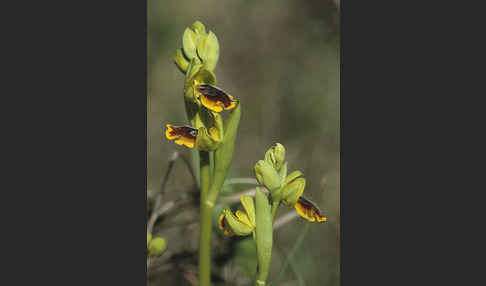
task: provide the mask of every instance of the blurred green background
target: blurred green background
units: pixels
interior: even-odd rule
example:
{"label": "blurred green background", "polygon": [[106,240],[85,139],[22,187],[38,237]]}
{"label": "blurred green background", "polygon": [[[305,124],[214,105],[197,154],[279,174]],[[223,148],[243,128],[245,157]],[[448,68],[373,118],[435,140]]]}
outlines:
{"label": "blurred green background", "polygon": [[[318,204],[328,219],[328,223],[310,223],[300,218],[295,219],[278,229],[274,234],[275,244],[269,281],[274,281],[287,261],[290,263],[276,285],[340,285],[340,215],[339,203],[340,181],[340,39],[339,10],[334,1],[289,1],[222,0],[194,1],[185,0],[173,1],[148,0],[147,47],[147,109],[147,187],[149,200],[158,189],[167,168],[168,157],[176,150],[190,159],[190,151],[166,140],[164,134],[165,124],[183,125],[187,123],[183,100],[183,76],[173,63],[172,57],[176,49],[180,48],[183,30],[198,19],[217,35],[220,45],[220,59],[215,71],[219,85],[241,101],[242,114],[230,177],[252,178],[254,165],[276,141],[286,146],[289,171],[300,169],[308,180],[304,195]],[[198,226],[197,211],[189,208],[173,213],[158,224],[153,233],[167,237],[170,254],[187,253],[187,259],[174,263],[169,260],[150,270],[149,285],[191,285],[191,269],[196,269],[197,257],[192,257],[191,253],[197,252]],[[215,285],[249,285],[245,268],[252,269],[252,244],[245,240],[224,238],[215,230],[213,237],[214,259],[222,259],[214,264],[213,272],[226,282],[216,282]],[[177,162],[168,182],[166,200],[175,199],[182,193],[193,188],[192,180],[184,165]],[[224,194],[249,189],[252,185],[228,187]],[[278,213],[279,217],[293,210],[283,206]],[[291,260],[286,259],[292,253]]]}

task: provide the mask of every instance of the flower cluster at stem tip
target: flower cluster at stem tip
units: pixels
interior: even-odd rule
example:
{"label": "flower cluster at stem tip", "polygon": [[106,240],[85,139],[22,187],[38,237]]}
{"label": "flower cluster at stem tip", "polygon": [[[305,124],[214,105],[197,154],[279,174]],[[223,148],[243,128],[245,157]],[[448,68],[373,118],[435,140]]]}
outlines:
{"label": "flower cluster at stem tip", "polygon": [[[266,152],[264,160],[259,160],[254,167],[255,175],[259,183],[269,190],[270,196],[273,204],[277,207],[281,204],[295,208],[299,215],[310,222],[326,222],[327,218],[321,214],[320,210],[315,203],[303,197],[306,182],[302,172],[297,170],[287,175],[287,162],[285,162],[285,149],[282,144],[278,143]],[[255,229],[255,211],[252,197],[245,196],[241,196],[241,202],[246,212],[239,210],[233,214],[229,208],[225,207],[219,219],[219,228],[223,231],[226,236],[239,235],[248,235]]]}
{"label": "flower cluster at stem tip", "polygon": [[224,138],[224,133],[222,119],[220,112],[233,109],[240,103],[231,94],[216,86],[216,77],[213,71],[219,59],[219,43],[217,37],[212,31],[207,32],[205,27],[201,22],[197,21],[190,28],[186,28],[183,35],[182,44],[182,48],[177,50],[174,59],[175,64],[186,77],[184,89],[184,97],[187,115],[190,121],[190,125],[177,126],[169,124],[166,125],[166,139],[173,140],[177,144],[191,148],[195,148],[200,151],[213,151],[219,148]]}

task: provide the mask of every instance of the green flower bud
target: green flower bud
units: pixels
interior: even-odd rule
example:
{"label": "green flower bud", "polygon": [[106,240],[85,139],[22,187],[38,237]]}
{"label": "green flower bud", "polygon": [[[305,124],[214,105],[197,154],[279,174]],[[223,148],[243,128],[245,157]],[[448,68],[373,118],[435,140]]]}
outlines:
{"label": "green flower bud", "polygon": [[281,184],[280,177],[276,170],[266,161],[262,160],[259,160],[255,165],[254,167],[255,175],[258,181],[261,185],[263,185],[271,192],[278,190]]}
{"label": "green flower bud", "polygon": [[299,171],[295,171],[289,175],[283,184],[281,196],[282,196],[282,203],[288,206],[293,207],[297,202],[304,192],[306,181],[304,178],[300,177],[303,174]]}
{"label": "green flower bud", "polygon": [[148,249],[151,239],[152,241],[152,237],[151,233],[147,232],[147,249]]}
{"label": "green flower bud", "polygon": [[192,27],[197,34],[205,34],[206,32],[206,30],[204,24],[203,24],[199,21],[195,21],[192,25]]}
{"label": "green flower bud", "polygon": [[159,256],[163,254],[163,253],[166,249],[166,241],[164,238],[160,237],[154,237],[149,244],[149,255],[154,256]]}
{"label": "green flower bud", "polygon": [[265,157],[265,161],[267,161],[274,169],[278,171],[281,167],[285,159],[285,149],[283,145],[279,143],[275,143],[277,144],[271,148],[266,152]]}

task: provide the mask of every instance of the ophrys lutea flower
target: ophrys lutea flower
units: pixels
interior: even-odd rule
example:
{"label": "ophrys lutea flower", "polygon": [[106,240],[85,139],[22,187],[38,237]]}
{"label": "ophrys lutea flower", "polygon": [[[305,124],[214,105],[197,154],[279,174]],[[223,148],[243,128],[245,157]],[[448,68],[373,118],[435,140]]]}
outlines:
{"label": "ophrys lutea flower", "polygon": [[245,211],[237,210],[235,214],[227,207],[223,208],[223,212],[220,216],[218,223],[220,229],[223,230],[226,236],[231,236],[235,235],[245,236],[251,234],[255,229],[255,206],[254,202],[253,197],[249,196],[241,196],[240,199],[242,205]]}
{"label": "ophrys lutea flower", "polygon": [[166,134],[167,139],[172,140],[177,139],[175,143],[179,145],[184,145],[190,148],[193,148],[195,144],[196,138],[198,134],[198,130],[189,126],[174,126],[170,124],[167,124],[166,126],[167,128],[165,135]]}
{"label": "ophrys lutea flower", "polygon": [[212,111],[216,112],[220,112],[223,110],[228,110],[232,109],[236,107],[237,101],[229,94],[225,91],[215,86],[207,84],[202,83],[197,80],[194,80],[194,93],[203,106]]}
{"label": "ophrys lutea flower", "polygon": [[295,208],[299,215],[311,222],[317,221],[318,222],[326,222],[327,218],[323,216],[322,215],[318,207],[311,201],[301,196],[298,200],[299,201],[295,204]]}

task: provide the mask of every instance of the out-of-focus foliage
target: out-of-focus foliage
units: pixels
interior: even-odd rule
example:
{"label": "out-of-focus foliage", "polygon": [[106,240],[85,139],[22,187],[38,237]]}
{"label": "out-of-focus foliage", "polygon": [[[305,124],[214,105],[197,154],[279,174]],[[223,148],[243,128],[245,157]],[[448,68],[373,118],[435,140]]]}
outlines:
{"label": "out-of-focus foliage", "polygon": [[[148,0],[147,61],[147,175],[148,196],[158,189],[167,167],[167,160],[175,149],[190,158],[189,152],[164,139],[165,123],[187,124],[183,99],[184,77],[173,62],[174,51],[182,46],[181,35],[186,27],[199,20],[218,36],[220,48],[219,62],[214,71],[218,78],[218,84],[240,100],[242,111],[230,177],[253,177],[253,166],[276,141],[286,146],[290,170],[301,169],[306,179],[306,196],[320,206],[328,221],[324,224],[312,224],[305,236],[305,241],[293,257],[293,265],[306,285],[339,285],[339,161],[340,151],[339,147],[340,49],[339,14],[334,1],[317,0],[301,1],[292,0],[270,1],[241,0],[225,1],[208,0],[204,1],[180,0],[175,1]],[[176,214],[159,228],[154,229],[153,236],[165,236],[170,253],[197,252],[198,219],[196,210]],[[241,269],[244,264],[236,243],[225,238],[216,230],[213,234],[214,257],[217,261],[213,271],[219,271],[222,278],[233,281],[238,278],[232,270],[239,268],[239,276],[251,270],[251,261],[247,269]],[[297,219],[279,228],[274,234],[274,246],[269,281],[275,278],[307,221]],[[176,164],[168,182],[165,199],[177,198],[178,194],[194,186],[184,164]],[[148,282],[152,285],[190,285],[180,272],[156,272]],[[287,285],[298,285],[296,274],[288,270],[279,281]],[[232,191],[244,190],[252,186],[232,186],[224,187]],[[173,226],[186,223],[189,218],[196,222],[183,228]],[[281,208],[276,217],[283,215],[293,208]],[[230,260],[218,261],[219,256],[230,255]]]}

